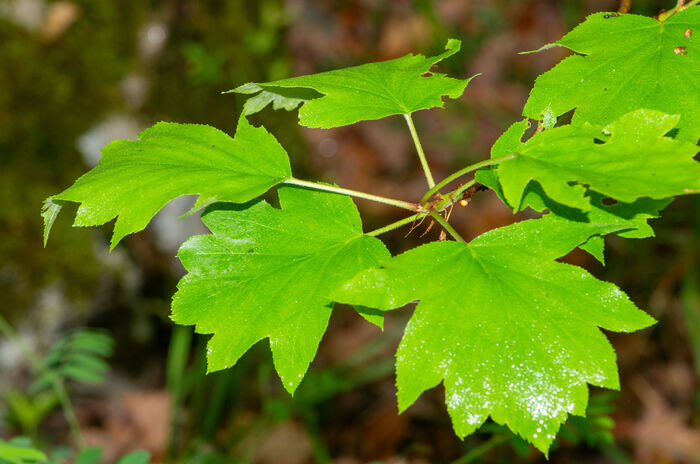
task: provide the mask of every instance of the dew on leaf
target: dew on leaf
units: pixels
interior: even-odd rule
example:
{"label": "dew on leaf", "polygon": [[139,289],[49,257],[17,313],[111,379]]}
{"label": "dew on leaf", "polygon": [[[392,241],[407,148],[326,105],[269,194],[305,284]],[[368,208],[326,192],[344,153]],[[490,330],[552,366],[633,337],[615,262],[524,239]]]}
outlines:
{"label": "dew on leaf", "polygon": [[482,422],[480,416],[476,414],[470,414],[467,414],[466,420],[468,424],[473,425],[479,424]]}

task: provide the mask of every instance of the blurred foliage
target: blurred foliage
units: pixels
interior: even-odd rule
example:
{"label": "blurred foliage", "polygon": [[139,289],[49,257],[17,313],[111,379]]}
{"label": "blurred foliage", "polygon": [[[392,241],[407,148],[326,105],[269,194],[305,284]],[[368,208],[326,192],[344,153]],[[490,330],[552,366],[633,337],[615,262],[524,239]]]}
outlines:
{"label": "blurred foliage", "polygon": [[4,421],[30,437],[37,439],[39,428],[42,423],[59,405],[59,401],[58,397],[54,391],[46,391],[38,393],[24,393],[15,389],[11,389],[3,396]]}
{"label": "blurred foliage", "polygon": [[[26,437],[16,437],[6,442],[0,440],[0,464],[97,464],[101,462],[103,451],[100,447],[87,448],[77,453],[65,448],[57,448],[46,454],[40,450],[34,447],[31,440]],[[116,464],[147,464],[150,460],[151,454],[146,451],[134,451],[120,458]]]}
{"label": "blurred foliage", "polygon": [[67,381],[95,385],[101,384],[104,380],[104,376],[109,369],[106,359],[111,356],[114,343],[112,337],[101,331],[86,329],[79,329],[60,336],[44,357],[40,357],[28,348],[9,324],[0,315],[0,331],[23,352],[33,370],[33,381],[23,392],[11,386],[1,399],[4,412],[4,420],[35,441],[39,440],[39,428],[48,416],[59,406],[63,409],[63,413],[78,441],[82,441],[80,429],[75,419],[72,403],[66,385]]}
{"label": "blurred foliage", "polygon": [[109,369],[109,365],[105,359],[112,355],[114,341],[110,336],[100,331],[85,329],[79,329],[58,339],[50,349],[41,363],[39,375],[29,388],[29,392],[36,393],[51,387],[55,381],[64,382],[68,380],[92,384],[101,384],[104,380],[104,376]]}
{"label": "blurred foliage", "polygon": [[21,437],[17,437],[7,442],[0,440],[0,464],[24,464],[45,462],[47,458],[44,453],[36,449],[32,448],[30,441]]}

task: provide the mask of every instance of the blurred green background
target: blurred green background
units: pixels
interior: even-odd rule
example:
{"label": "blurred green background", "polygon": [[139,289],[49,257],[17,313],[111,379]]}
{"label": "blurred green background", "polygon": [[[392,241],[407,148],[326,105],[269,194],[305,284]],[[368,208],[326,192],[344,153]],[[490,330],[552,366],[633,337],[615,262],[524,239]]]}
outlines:
{"label": "blurred green background", "polygon": [[[337,309],[311,369],[293,400],[283,391],[272,365],[267,341],[258,344],[231,370],[205,376],[204,336],[193,336],[191,327],[175,327],[168,319],[170,299],[183,270],[174,253],[187,235],[206,232],[196,217],[176,219],[191,206],[191,198],[172,202],[143,233],[128,237],[110,254],[107,249],[111,226],[92,229],[70,228],[74,209],[59,216],[46,250],[42,246],[41,202],[66,187],[98,160],[101,147],[114,138],[135,138],[139,131],[160,120],[211,124],[232,134],[243,102],[240,96],[220,94],[245,82],[270,80],[400,56],[408,52],[436,53],[450,36],[463,40],[462,53],[441,64],[441,69],[460,78],[482,72],[460,100],[448,102],[445,109],[417,113],[415,120],[437,178],[486,157],[491,144],[519,115],[535,77],[567,55],[560,49],[527,56],[516,54],[558,39],[591,12],[618,9],[617,0],[483,0],[199,0],[0,0],[0,314],[29,349],[42,359],[75,338],[77,328],[105,329],[114,344],[110,361],[91,360],[97,379],[65,378],[86,443],[103,448],[103,462],[114,462],[128,451],[148,449],[154,462],[211,463],[469,463],[546,462],[543,456],[493,423],[462,442],[452,432],[440,388],[428,392],[402,416],[396,412],[392,356],[408,314],[390,315],[383,334],[342,306]],[[642,240],[609,239],[606,268],[580,252],[567,258],[618,285],[661,323],[636,334],[609,337],[619,353],[622,393],[593,389],[588,419],[571,418],[549,456],[553,463],[700,463],[700,249],[700,198],[677,199],[655,223],[657,238]],[[266,110],[252,119],[265,124],[289,152],[296,177],[332,181],[346,187],[404,199],[421,197],[424,180],[402,120],[395,118],[330,130],[299,129],[295,114]],[[0,439],[27,435],[45,452],[78,447],[56,398],[46,389],[30,388],[38,376],[15,339],[0,337]],[[453,225],[468,238],[513,220],[513,216],[487,191],[452,216]],[[358,201],[368,230],[400,218],[392,208]],[[418,244],[420,231],[406,238],[403,230],[385,237],[396,253]],[[652,15],[676,2],[634,0],[632,12]]]}

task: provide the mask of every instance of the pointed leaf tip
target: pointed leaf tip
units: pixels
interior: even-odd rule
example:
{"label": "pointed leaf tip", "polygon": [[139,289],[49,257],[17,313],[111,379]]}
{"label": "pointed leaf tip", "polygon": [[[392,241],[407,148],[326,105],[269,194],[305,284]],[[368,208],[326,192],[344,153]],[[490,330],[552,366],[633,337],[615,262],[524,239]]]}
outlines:
{"label": "pointed leaf tip", "polygon": [[455,50],[455,52],[458,52],[461,48],[461,44],[462,44],[461,40],[453,38],[449,38],[445,46],[446,51],[447,50]]}
{"label": "pointed leaf tip", "polygon": [[359,305],[354,306],[354,308],[357,313],[368,322],[374,325],[380,329],[380,331],[384,331],[384,312],[380,310],[372,308]]}
{"label": "pointed leaf tip", "polygon": [[44,201],[41,214],[44,221],[43,242],[43,246],[46,247],[50,232],[57,217],[65,203],[64,201],[56,200],[51,196]]}
{"label": "pointed leaf tip", "polygon": [[523,51],[517,53],[520,55],[524,55],[537,53],[553,48],[561,46],[561,45],[555,42],[553,43],[549,43],[544,45],[537,49],[533,50]]}

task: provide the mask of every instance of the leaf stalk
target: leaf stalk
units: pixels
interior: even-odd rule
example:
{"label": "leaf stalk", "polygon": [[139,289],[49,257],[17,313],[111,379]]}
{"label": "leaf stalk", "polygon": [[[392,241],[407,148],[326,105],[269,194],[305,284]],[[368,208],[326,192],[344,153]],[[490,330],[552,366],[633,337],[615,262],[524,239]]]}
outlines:
{"label": "leaf stalk", "polygon": [[422,212],[405,218],[395,222],[383,227],[366,233],[366,235],[373,236],[377,236],[381,234],[385,233],[398,228],[402,226],[420,219],[428,214],[427,212]]}
{"label": "leaf stalk", "polygon": [[430,216],[437,222],[457,241],[463,243],[467,243],[466,241],[440,214],[434,211],[430,211]]}
{"label": "leaf stalk", "polygon": [[419,157],[422,167],[424,171],[427,182],[430,189],[434,188],[435,182],[433,176],[428,164],[420,141],[413,121],[410,113],[405,113],[404,117],[406,121]]}
{"label": "leaf stalk", "polygon": [[657,16],[657,21],[664,22],[672,16],[686,9],[699,4],[700,0],[693,0],[686,2],[683,0],[678,0],[676,6],[670,10],[664,11]]}
{"label": "leaf stalk", "polygon": [[283,183],[288,184],[295,185],[312,189],[330,192],[364,199],[390,205],[413,211],[419,211],[423,208],[418,204],[371,194],[344,188],[313,182],[306,181],[291,177],[284,180]]}
{"label": "leaf stalk", "polygon": [[517,154],[509,154],[503,156],[486,160],[472,164],[452,174],[434,186],[424,194],[421,200],[421,204],[425,202],[441,188],[462,176],[482,168],[496,164],[515,158]]}

